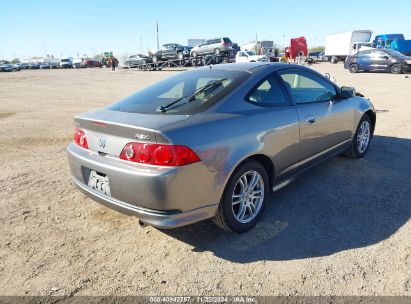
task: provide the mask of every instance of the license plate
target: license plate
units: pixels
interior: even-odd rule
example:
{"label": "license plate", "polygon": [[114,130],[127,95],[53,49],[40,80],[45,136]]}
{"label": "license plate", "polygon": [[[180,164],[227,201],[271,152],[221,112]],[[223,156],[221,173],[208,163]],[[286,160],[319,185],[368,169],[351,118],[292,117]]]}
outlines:
{"label": "license plate", "polygon": [[100,174],[95,171],[91,170],[89,179],[88,183],[88,186],[95,190],[99,191],[107,195],[111,196],[108,176]]}

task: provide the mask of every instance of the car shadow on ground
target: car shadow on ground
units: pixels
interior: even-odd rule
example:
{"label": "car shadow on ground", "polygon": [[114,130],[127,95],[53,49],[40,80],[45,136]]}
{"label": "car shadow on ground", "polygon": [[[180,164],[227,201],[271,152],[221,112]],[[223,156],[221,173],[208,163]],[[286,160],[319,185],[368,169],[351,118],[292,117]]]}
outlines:
{"label": "car shadow on ground", "polygon": [[253,230],[240,235],[223,231],[214,225],[211,220],[173,230],[162,230],[163,233],[192,245],[194,251],[209,251],[221,258],[235,262],[245,263],[263,260],[288,260],[327,256],[341,251],[373,245],[388,238],[410,219],[411,211],[411,186],[410,182],[411,162],[411,140],[391,137],[375,136],[369,151],[365,157],[359,160],[340,157],[336,157],[312,169],[284,188],[272,194],[263,217]]}

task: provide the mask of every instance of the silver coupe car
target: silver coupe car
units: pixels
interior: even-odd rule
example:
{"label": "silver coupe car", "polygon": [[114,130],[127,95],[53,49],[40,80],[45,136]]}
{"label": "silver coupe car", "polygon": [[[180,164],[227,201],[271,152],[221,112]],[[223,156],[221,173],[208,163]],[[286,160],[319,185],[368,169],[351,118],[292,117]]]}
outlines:
{"label": "silver coupe car", "polygon": [[163,228],[173,228],[212,218],[215,223],[224,229],[240,233],[251,229],[260,218],[269,200],[270,193],[287,184],[302,172],[334,155],[343,154],[353,158],[361,158],[367,151],[375,128],[376,114],[372,103],[350,87],[339,87],[321,74],[301,66],[277,63],[246,63],[210,66],[180,73],[148,87],[105,108],[79,115],[74,118],[75,123],[74,142],[68,146],[68,158],[75,185],[88,196],[111,208],[137,217],[141,223]]}

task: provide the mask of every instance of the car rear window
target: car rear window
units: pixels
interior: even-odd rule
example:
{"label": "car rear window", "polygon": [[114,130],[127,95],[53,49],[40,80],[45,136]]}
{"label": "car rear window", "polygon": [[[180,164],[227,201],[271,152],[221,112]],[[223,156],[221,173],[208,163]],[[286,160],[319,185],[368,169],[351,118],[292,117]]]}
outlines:
{"label": "car rear window", "polygon": [[231,40],[228,38],[223,38],[223,41],[226,43],[231,43]]}
{"label": "car rear window", "polygon": [[[203,111],[219,101],[226,96],[239,85],[249,76],[248,72],[241,71],[205,68],[181,73],[154,84],[110,106],[109,109],[123,112],[149,114],[191,114]],[[162,112],[161,109],[167,109]]]}

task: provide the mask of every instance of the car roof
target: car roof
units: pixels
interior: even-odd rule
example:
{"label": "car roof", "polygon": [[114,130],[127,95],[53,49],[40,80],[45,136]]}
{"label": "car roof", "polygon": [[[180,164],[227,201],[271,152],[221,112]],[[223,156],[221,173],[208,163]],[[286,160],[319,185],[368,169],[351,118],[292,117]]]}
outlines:
{"label": "car roof", "polygon": [[262,62],[251,62],[249,63],[235,63],[221,64],[204,67],[203,68],[203,69],[212,68],[216,69],[237,70],[242,71],[251,72],[258,69],[259,70],[263,68],[273,70],[277,70],[294,68],[303,69],[309,69],[307,68],[296,64],[280,63],[272,62],[274,63]]}

